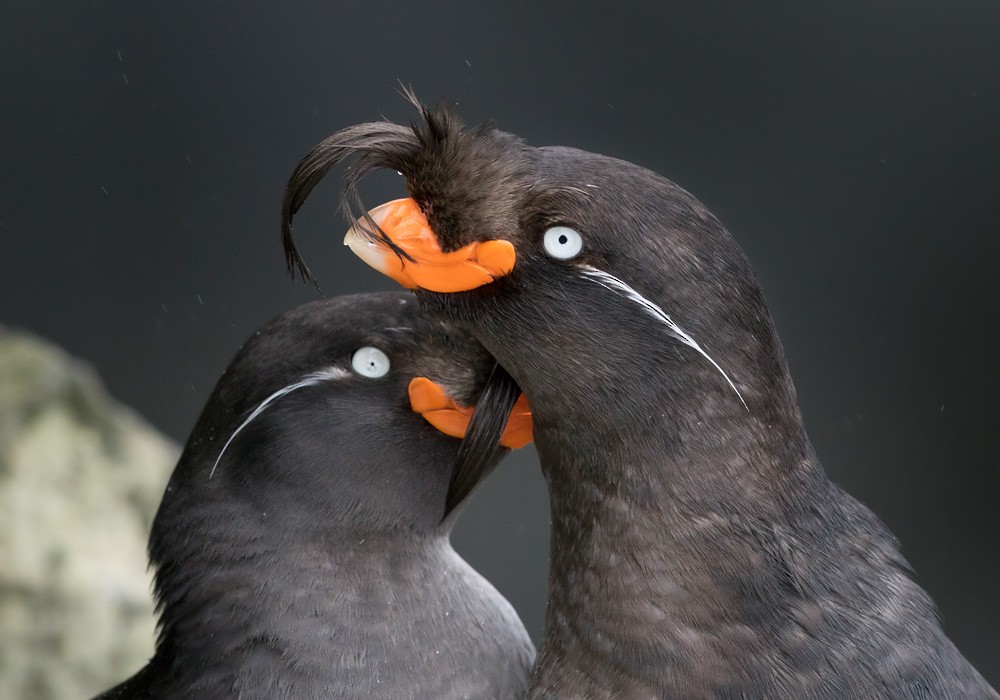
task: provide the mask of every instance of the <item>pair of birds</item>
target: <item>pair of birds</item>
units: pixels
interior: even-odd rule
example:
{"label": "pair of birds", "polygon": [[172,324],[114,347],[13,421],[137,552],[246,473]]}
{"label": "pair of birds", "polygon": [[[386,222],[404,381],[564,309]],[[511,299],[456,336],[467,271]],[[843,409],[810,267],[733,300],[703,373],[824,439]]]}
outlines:
{"label": "pair of birds", "polygon": [[[422,121],[409,127],[386,122],[349,127],[323,141],[298,165],[285,194],[284,238],[289,266],[309,276],[291,237],[291,218],[332,166],[351,158],[344,207],[354,222],[345,241],[361,258],[416,292],[412,295],[363,296],[313,304],[283,316],[248,342],[216,387],[168,487],[150,537],[162,631],[150,665],[104,697],[198,697],[865,698],[999,698],[943,633],[930,597],[915,584],[892,536],[873,513],[828,481],[806,436],[779,340],[749,263],[727,231],[696,199],[672,183],[630,163],[562,147],[536,148],[491,126],[465,128],[451,108],[425,109],[411,95]],[[447,538],[457,505],[499,460],[504,447],[526,441],[532,430],[550,493],[552,533],[547,615],[538,657],[510,605],[451,550]],[[356,216],[358,180],[379,167],[403,173],[410,196]],[[521,388],[530,401],[530,418],[517,398]]]}

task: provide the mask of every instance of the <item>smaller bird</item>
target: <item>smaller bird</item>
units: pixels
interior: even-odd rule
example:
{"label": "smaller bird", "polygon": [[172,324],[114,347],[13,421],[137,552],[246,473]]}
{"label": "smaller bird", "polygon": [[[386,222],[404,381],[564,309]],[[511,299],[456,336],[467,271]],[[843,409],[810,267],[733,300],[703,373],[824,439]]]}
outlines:
{"label": "smaller bird", "polygon": [[451,548],[449,536],[459,504],[508,450],[531,440],[530,412],[515,403],[521,390],[470,335],[427,315],[407,293],[353,295],[311,303],[279,316],[247,341],[220,379],[193,430],[165,492],[153,524],[149,548],[160,618],[156,653],[144,669],[98,698],[513,698],[523,694],[535,650],[516,612],[497,590]]}

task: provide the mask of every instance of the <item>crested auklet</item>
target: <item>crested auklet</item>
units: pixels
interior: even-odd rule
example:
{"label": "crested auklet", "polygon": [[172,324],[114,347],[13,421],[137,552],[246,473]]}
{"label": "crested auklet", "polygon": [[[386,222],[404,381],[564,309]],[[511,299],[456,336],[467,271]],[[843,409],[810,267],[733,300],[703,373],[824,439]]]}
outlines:
{"label": "crested auklet", "polygon": [[[424,305],[469,328],[524,390],[531,404],[536,442],[550,494],[552,518],[551,564],[544,634],[530,681],[529,697],[814,698],[995,698],[999,697],[946,637],[931,599],[914,581],[893,536],[871,511],[828,480],[806,435],[782,349],[759,285],[743,252],[718,220],[693,196],[661,176],[628,162],[565,147],[534,147],[489,125],[466,128],[451,108],[424,109],[411,96],[423,119],[408,127],[385,121],[346,128],[317,145],[292,174],[285,196],[283,234],[289,267],[305,270],[291,237],[291,218],[330,166],[353,156],[344,207],[354,223],[345,241],[365,261],[413,290]],[[377,167],[404,174],[410,196],[358,215],[355,183]]]}
{"label": "crested auklet", "polygon": [[[145,668],[99,698],[513,698],[522,695],[535,652],[523,625],[509,603],[452,549],[449,538],[455,507],[474,484],[455,497],[453,483],[463,442],[439,431],[463,432],[470,416],[462,408],[474,402],[487,386],[494,361],[468,333],[429,317],[406,292],[350,296],[307,304],[277,318],[246,341],[214,389],[172,475],[152,527],[149,548],[161,625],[154,657]],[[496,431],[469,461],[482,477],[502,456]],[[509,440],[513,425],[504,434],[507,444],[524,444],[525,434]]]}

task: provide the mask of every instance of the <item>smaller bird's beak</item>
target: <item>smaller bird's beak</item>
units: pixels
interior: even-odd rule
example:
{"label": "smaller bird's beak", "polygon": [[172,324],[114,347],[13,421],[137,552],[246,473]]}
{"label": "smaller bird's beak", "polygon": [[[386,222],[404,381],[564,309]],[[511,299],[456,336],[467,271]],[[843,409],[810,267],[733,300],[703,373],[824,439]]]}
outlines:
{"label": "smaller bird's beak", "polygon": [[[420,414],[433,426],[446,435],[459,438],[464,437],[473,413],[473,407],[461,406],[450,397],[442,386],[425,377],[417,377],[410,381],[409,390],[410,405],[413,411]],[[520,448],[533,441],[531,413],[526,396],[522,393],[513,408],[500,440],[502,446],[514,449]]]}
{"label": "smaller bird's beak", "polygon": [[410,197],[389,202],[369,211],[368,215],[405,256],[401,255],[380,239],[378,231],[371,231],[368,222],[362,219],[346,233],[344,244],[369,265],[408,288],[447,293],[470,290],[488,284],[510,272],[513,268],[516,256],[513,245],[507,240],[492,240],[472,243],[452,252],[442,251],[437,238],[416,201]]}

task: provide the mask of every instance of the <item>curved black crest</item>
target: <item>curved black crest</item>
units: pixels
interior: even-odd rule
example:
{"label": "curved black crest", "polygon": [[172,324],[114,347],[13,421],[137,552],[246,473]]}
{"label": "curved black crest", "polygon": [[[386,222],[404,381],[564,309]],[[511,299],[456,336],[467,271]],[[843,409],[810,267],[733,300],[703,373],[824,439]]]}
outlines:
{"label": "curved black crest", "polygon": [[490,470],[496,466],[498,454],[506,449],[500,445],[500,439],[509,419],[512,409],[522,392],[515,381],[498,362],[494,367],[480,396],[476,403],[473,415],[460,448],[455,468],[453,472],[446,503],[445,517],[452,512],[488,474]]}
{"label": "curved black crest", "polygon": [[282,242],[289,273],[294,276],[297,270],[304,282],[312,280],[312,276],[295,244],[292,227],[294,217],[314,188],[335,165],[354,158],[345,179],[342,194],[342,212],[353,226],[363,221],[361,230],[388,247],[401,257],[412,260],[408,254],[393,243],[368,215],[361,202],[357,187],[361,179],[373,171],[384,168],[395,169],[410,180],[424,168],[427,154],[437,152],[442,144],[462,132],[462,121],[449,105],[441,104],[432,109],[422,105],[411,89],[403,88],[403,96],[419,111],[422,122],[405,126],[388,121],[366,123],[347,127],[331,135],[315,146],[296,166],[286,186],[282,209]]}

